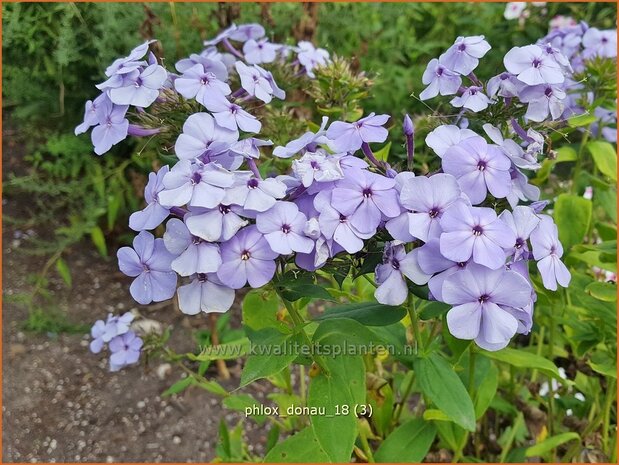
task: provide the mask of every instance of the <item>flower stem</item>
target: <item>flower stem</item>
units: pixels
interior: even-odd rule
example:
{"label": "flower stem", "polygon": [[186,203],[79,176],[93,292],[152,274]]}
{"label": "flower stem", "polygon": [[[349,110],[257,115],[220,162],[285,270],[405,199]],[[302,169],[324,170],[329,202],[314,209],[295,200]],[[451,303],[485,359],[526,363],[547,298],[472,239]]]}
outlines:
{"label": "flower stem", "polygon": [[244,58],[243,54],[236,49],[230,42],[227,38],[222,40],[222,42],[226,49],[231,53],[238,58],[242,60],[244,60]]}
{"label": "flower stem", "polygon": [[415,356],[419,351],[423,351],[423,343],[420,332],[418,316],[416,310],[414,299],[412,295],[413,294],[409,294],[408,301],[407,310],[409,314],[413,331],[415,342]]}
{"label": "flower stem", "polygon": [[255,176],[259,179],[263,179],[256,164],[255,160],[252,158],[248,158],[247,160],[247,164],[250,169]]}
{"label": "flower stem", "polygon": [[400,417],[406,404],[407,400],[410,395],[412,388],[414,384],[415,378],[414,372],[411,372],[411,376],[407,385],[406,386],[402,396],[402,398],[396,409],[394,416],[393,422],[394,428],[398,424]]}
{"label": "flower stem", "polygon": [[[209,316],[209,321],[211,336],[211,341],[213,345],[217,346],[220,344],[219,337],[217,330],[217,315],[212,312]],[[219,376],[223,379],[226,380],[230,379],[230,374],[227,368],[225,361],[221,359],[216,359],[216,365]]]}
{"label": "flower stem", "polygon": [[362,151],[367,158],[373,164],[378,168],[383,169],[384,167],[382,163],[378,160],[377,160],[368,143],[364,142],[363,142],[361,147]]}
{"label": "flower stem", "polygon": [[[288,301],[278,292],[278,293],[293,321],[294,327],[301,335],[308,347],[312,348],[312,343],[304,329],[304,325],[305,323],[302,317],[298,311],[292,303]],[[329,370],[326,365],[323,359],[320,355],[314,354],[313,353],[312,358],[325,374],[329,376]]]}

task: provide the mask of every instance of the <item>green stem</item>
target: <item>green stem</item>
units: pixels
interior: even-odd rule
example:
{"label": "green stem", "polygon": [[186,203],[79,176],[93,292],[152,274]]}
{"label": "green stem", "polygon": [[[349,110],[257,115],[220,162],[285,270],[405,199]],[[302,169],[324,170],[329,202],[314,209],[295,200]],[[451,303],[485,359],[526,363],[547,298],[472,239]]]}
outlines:
{"label": "green stem", "polygon": [[577,181],[581,171],[582,167],[584,154],[584,150],[589,138],[590,132],[590,125],[585,128],[583,137],[581,141],[576,162],[574,169],[572,178],[571,193],[577,193]]}
{"label": "green stem", "polygon": [[369,463],[375,463],[375,462],[372,451],[363,428],[360,428],[360,439],[362,447],[363,450]]}
{"label": "green stem", "polygon": [[411,393],[415,378],[414,373],[415,372],[411,372],[411,375],[408,384],[407,384],[403,393],[402,398],[400,402],[396,408],[393,423],[395,427],[398,424],[400,417],[406,404],[407,400]]}
{"label": "green stem", "polygon": [[604,452],[608,454],[609,452],[608,444],[610,429],[610,423],[611,411],[616,390],[616,381],[613,379],[611,379],[608,387],[605,402],[603,414],[603,421],[602,440],[604,447]]}
{"label": "green stem", "polygon": [[423,342],[420,333],[418,316],[416,310],[414,299],[411,293],[410,295],[409,293],[407,310],[409,314],[413,331],[415,342],[415,355],[417,355],[418,351],[423,351]]}
{"label": "green stem", "polygon": [[[278,293],[293,321],[296,330],[300,333],[305,342],[310,349],[312,347],[312,343],[304,329],[304,322],[303,318],[293,304],[285,299],[282,295]],[[318,354],[313,354],[312,358],[325,374],[329,375],[329,371],[323,359]]]}
{"label": "green stem", "polygon": [[299,365],[300,389],[300,396],[302,405],[305,406],[306,402],[306,393],[305,366],[303,365]]}
{"label": "green stem", "polygon": [[469,370],[468,389],[471,399],[473,399],[475,383],[474,384],[475,376],[475,352],[472,343],[469,347]]}
{"label": "green stem", "polygon": [[378,286],[368,275],[364,274],[365,275],[362,275],[364,279],[370,283],[373,287],[377,288]]}
{"label": "green stem", "polygon": [[[544,338],[546,326],[542,326],[538,335],[538,345],[537,350],[536,352],[538,356],[542,356],[542,352],[544,344]],[[533,369],[531,377],[531,381],[534,382],[536,381],[538,373],[538,369]]]}

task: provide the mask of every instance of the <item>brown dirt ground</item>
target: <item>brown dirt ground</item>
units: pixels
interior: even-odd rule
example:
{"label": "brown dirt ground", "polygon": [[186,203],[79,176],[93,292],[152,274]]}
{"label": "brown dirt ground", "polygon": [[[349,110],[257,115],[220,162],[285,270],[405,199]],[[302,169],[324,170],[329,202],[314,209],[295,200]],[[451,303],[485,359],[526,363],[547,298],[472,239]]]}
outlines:
{"label": "brown dirt ground", "polygon": [[[161,398],[160,394],[180,377],[182,371],[173,367],[165,376],[158,372],[165,371],[156,361],[151,367],[136,366],[117,373],[108,373],[106,355],[93,355],[88,351],[89,334],[40,334],[23,331],[28,309],[9,298],[32,289],[27,278],[42,268],[46,258],[24,254],[27,243],[23,235],[44,233],[44,225],[25,232],[3,223],[3,310],[2,314],[3,356],[3,462],[205,462],[213,459],[218,438],[218,424],[222,418],[232,427],[242,419],[239,414],[223,408],[220,397],[194,387],[168,398]],[[50,287],[55,302],[71,323],[90,326],[96,319],[104,318],[108,312],[119,313],[136,308],[144,315],[172,328],[171,345],[178,351],[194,350],[192,330],[207,324],[203,317],[186,318],[170,305],[160,306],[152,311],[133,302],[128,291],[130,281],[119,272],[114,259],[102,259],[86,241],[71,249],[66,258],[73,276],[73,286],[69,290],[56,276],[51,279]],[[3,178],[9,172],[19,171],[23,154],[15,133],[4,133]],[[260,428],[252,421],[243,421],[249,450],[260,453],[266,441],[267,428]],[[6,197],[2,200],[4,213],[10,216],[22,211],[26,199]],[[237,388],[241,368],[238,362],[229,365],[233,379],[221,383],[229,390]],[[258,384],[245,391],[263,402],[269,387]],[[232,310],[238,325],[240,310],[237,304]],[[216,372],[210,367],[206,377],[216,377]]]}

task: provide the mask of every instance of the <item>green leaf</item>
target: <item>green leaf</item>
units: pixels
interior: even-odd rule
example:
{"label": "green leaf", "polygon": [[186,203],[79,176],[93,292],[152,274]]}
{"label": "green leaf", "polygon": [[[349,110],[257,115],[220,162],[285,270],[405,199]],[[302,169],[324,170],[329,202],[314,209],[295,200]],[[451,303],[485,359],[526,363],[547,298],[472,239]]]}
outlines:
{"label": "green leaf", "polygon": [[113,229],[117,219],[119,211],[121,207],[123,199],[121,193],[116,193],[108,196],[107,221],[107,228],[110,232]]}
{"label": "green leaf", "polygon": [[579,127],[587,126],[597,121],[597,117],[593,114],[589,113],[585,113],[580,115],[574,116],[567,119],[567,123],[569,126],[574,128]]}
{"label": "green leaf", "polygon": [[486,375],[482,380],[480,385],[475,391],[474,402],[476,418],[480,419],[484,414],[490,405],[496,394],[499,381],[499,373],[497,368],[495,365],[491,365]]}
{"label": "green leaf", "polygon": [[428,356],[416,359],[414,363],[414,367],[421,390],[429,399],[455,423],[470,431],[475,431],[475,410],[471,399],[465,387],[453,368],[446,360],[436,353],[432,353]]}
{"label": "green leaf", "polygon": [[603,282],[593,282],[586,287],[584,291],[596,299],[608,302],[615,302],[617,299],[617,286],[614,284]]}
{"label": "green leaf", "polygon": [[356,345],[362,347],[366,347],[372,344],[379,345],[381,342],[376,334],[358,322],[347,318],[337,318],[324,320],[320,323],[313,336],[313,341],[328,346],[336,346],[340,347]]}
{"label": "green leaf", "polygon": [[99,253],[103,256],[107,256],[107,247],[105,239],[103,232],[100,227],[96,226],[91,229],[90,233],[92,241]]}
{"label": "green leaf", "polygon": [[562,379],[555,364],[551,361],[539,355],[524,351],[510,348],[505,348],[495,352],[483,351],[484,356],[499,361],[507,363],[517,368],[536,369],[556,379],[560,380],[564,383],[568,381]]}
{"label": "green leaf", "polygon": [[[255,406],[259,406],[261,404],[249,394],[235,394],[227,397],[223,400],[223,404],[226,408],[237,411],[244,412],[246,408],[251,408]],[[259,424],[263,424],[266,420],[266,415],[252,415],[251,418],[255,420]]]}
{"label": "green leaf", "polygon": [[194,384],[199,387],[205,390],[214,394],[226,397],[230,394],[220,384],[215,381],[211,380],[196,379]]}
{"label": "green leaf", "polygon": [[264,463],[328,463],[330,459],[320,445],[311,427],[306,427],[304,429],[274,446],[264,458]]}
{"label": "green leaf", "polygon": [[162,397],[166,397],[171,395],[180,393],[188,387],[193,384],[194,378],[190,376],[180,380],[176,382],[161,394]]}
{"label": "green leaf", "polygon": [[191,354],[187,354],[188,358],[195,361],[203,361],[226,360],[237,359],[245,355],[249,351],[250,343],[249,338],[245,337],[244,338],[228,343],[216,345],[208,346],[198,355]]}
{"label": "green leaf", "polygon": [[247,359],[241,375],[240,388],[258,379],[267,377],[278,373],[288,366],[295,360],[298,355],[294,349],[295,343],[300,344],[297,335],[285,335],[280,333],[275,330],[270,331],[266,330],[261,330],[268,333],[267,337],[260,340],[252,339],[253,344],[258,347],[252,347],[253,353],[258,353],[255,355],[250,355]]}
{"label": "green leaf", "polygon": [[387,161],[389,154],[391,146],[391,142],[389,142],[379,150],[375,152],[374,153],[376,159],[380,161]]}
{"label": "green leaf", "polygon": [[269,431],[265,447],[265,453],[269,453],[278,443],[280,433],[280,429],[278,425],[274,424]]}
{"label": "green leaf", "polygon": [[311,284],[302,283],[289,285],[281,290],[283,296],[287,301],[293,302],[303,298],[307,298],[327,300],[333,300],[333,298],[325,288],[316,284]]}
{"label": "green leaf", "polygon": [[541,442],[534,445],[526,449],[526,457],[532,457],[541,456],[552,450],[565,443],[576,439],[580,439],[579,433],[574,432],[567,432],[550,437]]}
{"label": "green leaf", "polygon": [[278,320],[278,314],[280,307],[280,298],[273,292],[266,292],[262,290],[253,290],[246,294],[243,300],[242,307],[243,324],[254,330],[258,330],[269,327],[274,327],[279,329],[287,326],[283,321]]}
{"label": "green leaf", "polygon": [[388,436],[375,453],[376,462],[385,463],[393,463],[397,462],[410,463],[419,463],[424,459],[430,448],[436,436],[436,428],[434,424],[419,418],[415,418],[403,424],[397,428]]}
{"label": "green leaf", "polygon": [[451,422],[451,419],[445,413],[440,410],[436,409],[426,409],[423,413],[423,419],[430,421],[430,420],[437,421],[446,421]]}
{"label": "green leaf", "polygon": [[555,162],[556,163],[576,161],[578,157],[577,153],[575,149],[569,146],[562,146],[557,151],[557,156]]}
{"label": "green leaf", "polygon": [[315,320],[319,321],[336,318],[346,318],[354,320],[364,325],[371,326],[386,326],[400,321],[406,314],[406,310],[400,306],[392,306],[384,305],[374,302],[364,302],[362,303],[352,303],[330,307],[325,310],[325,313],[315,318]]}
{"label": "green leaf", "polygon": [[[312,379],[309,387],[307,403],[310,408],[324,409],[324,414],[315,415],[311,416],[312,429],[320,445],[332,462],[350,462],[351,455],[358,432],[357,418],[354,412],[354,400],[349,385],[350,381],[340,376],[334,371],[330,370],[328,377],[323,371]],[[348,414],[343,414],[343,406],[348,406]],[[336,359],[324,359],[331,361]]]}
{"label": "green leaf", "polygon": [[451,307],[451,306],[442,302],[436,301],[424,301],[424,304],[420,306],[419,311],[419,315],[420,319],[424,320],[428,320],[439,317],[446,313]]}
{"label": "green leaf", "polygon": [[610,143],[603,141],[593,141],[586,144],[586,148],[591,154],[596,165],[600,172],[614,181],[617,181],[617,154],[614,148]]}
{"label": "green leaf", "polygon": [[72,287],[72,279],[70,270],[66,262],[60,257],[56,260],[56,269],[61,277],[68,287]]}
{"label": "green leaf", "polygon": [[592,202],[577,195],[567,194],[561,194],[558,197],[554,207],[554,218],[559,231],[559,237],[564,248],[568,250],[574,245],[582,242],[589,228],[592,212]]}

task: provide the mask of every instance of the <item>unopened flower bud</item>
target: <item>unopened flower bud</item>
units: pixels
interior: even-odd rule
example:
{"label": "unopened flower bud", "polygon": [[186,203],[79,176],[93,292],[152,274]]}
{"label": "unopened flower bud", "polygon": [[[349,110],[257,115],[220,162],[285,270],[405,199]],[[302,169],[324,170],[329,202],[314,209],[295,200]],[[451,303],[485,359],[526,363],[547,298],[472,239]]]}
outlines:
{"label": "unopened flower bud", "polygon": [[403,126],[402,124],[403,132],[406,136],[412,136],[414,133],[414,125],[409,115],[407,114],[406,114],[403,120]]}

